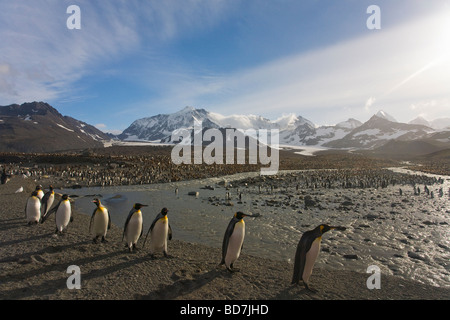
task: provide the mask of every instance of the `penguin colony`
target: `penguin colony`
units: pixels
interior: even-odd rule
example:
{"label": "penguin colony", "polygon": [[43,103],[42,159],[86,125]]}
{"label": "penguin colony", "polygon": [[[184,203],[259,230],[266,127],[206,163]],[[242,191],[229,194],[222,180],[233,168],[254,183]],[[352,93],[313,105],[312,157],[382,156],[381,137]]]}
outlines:
{"label": "penguin colony", "polygon": [[[50,186],[48,192],[44,193],[42,186],[38,185],[27,200],[25,210],[26,219],[29,225],[43,223],[54,213],[56,226],[55,234],[61,235],[73,219],[69,194],[63,194],[58,204],[51,208],[55,198],[54,188]],[[311,274],[320,249],[321,236],[326,232],[334,229],[345,230],[345,227],[331,227],[325,224],[319,226],[313,230],[305,232],[299,242],[296,252],[292,284],[298,284],[301,279],[305,288],[312,291],[309,286],[309,278]],[[247,214],[239,211],[234,214],[225,231],[222,247],[222,258],[219,265],[224,265],[231,274],[240,270],[233,265],[240,256],[245,236],[245,226],[244,217],[256,217],[260,215]],[[167,208],[163,208],[156,216],[147,232],[142,248],[144,248],[148,238],[150,243],[150,258],[154,259],[156,253],[162,253],[166,258],[170,257],[168,253],[168,240],[172,240],[172,229],[169,223]],[[138,241],[143,236],[143,218],[141,209],[149,206],[141,203],[135,203],[128,214],[124,225],[122,238],[130,252],[136,250]],[[111,226],[111,220],[109,211],[97,197],[92,201],[96,206],[91,216],[89,227],[89,232],[93,237],[93,243],[97,243],[100,236],[102,243],[107,242],[106,235]]]}
{"label": "penguin colony", "polygon": [[[439,179],[423,176],[410,176],[382,170],[359,170],[337,170],[309,172],[308,175],[297,174],[271,177],[271,176],[245,179],[239,182],[244,185],[249,184],[255,184],[259,186],[259,192],[273,192],[274,188],[278,189],[283,185],[295,186],[296,190],[302,189],[333,188],[384,188],[390,185],[411,185],[416,196],[422,192],[433,196],[427,185],[444,182]],[[56,234],[61,234],[73,219],[71,210],[70,199],[69,195],[63,195],[58,204],[51,208],[55,200],[55,193],[50,185],[49,191],[45,193],[39,184],[26,201],[25,212],[27,224],[36,224],[45,222],[49,216],[55,213]],[[332,226],[321,224],[312,230],[304,232],[297,246],[291,283],[295,285],[302,282],[306,289],[312,291],[309,284],[309,280],[319,253],[322,236],[332,230],[344,231],[346,227]],[[222,258],[220,262],[231,273],[239,271],[234,265],[240,255],[243,246],[245,235],[245,217],[257,217],[243,212],[237,212],[231,219],[225,231],[222,246]],[[168,240],[172,240],[172,230],[169,223],[168,208],[163,208],[156,216],[147,232],[142,248],[149,242],[149,251],[151,259],[155,258],[155,254],[161,253],[166,257],[170,257],[168,253]],[[144,233],[142,211],[147,205],[135,203],[129,212],[124,226],[122,239],[130,252],[136,251],[138,242]],[[111,224],[111,220],[108,209],[97,198],[92,201],[95,205],[90,221],[89,228],[94,244],[101,238],[101,242],[107,242],[106,236]],[[3,169],[3,176],[6,184],[9,175]],[[440,197],[444,196],[444,191],[441,187],[438,193]],[[423,190],[417,185],[424,184]],[[404,191],[400,187],[399,194]],[[176,188],[175,195],[179,194]],[[266,190],[262,189],[262,184]]]}

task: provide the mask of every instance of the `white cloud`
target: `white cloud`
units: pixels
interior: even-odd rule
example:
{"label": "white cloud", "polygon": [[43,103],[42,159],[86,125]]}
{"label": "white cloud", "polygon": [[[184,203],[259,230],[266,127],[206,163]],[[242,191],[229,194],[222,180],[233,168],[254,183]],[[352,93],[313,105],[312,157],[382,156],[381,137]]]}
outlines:
{"label": "white cloud", "polygon": [[70,15],[65,12],[70,3],[62,1],[56,2],[22,0],[2,2],[0,17],[3,26],[0,30],[0,42],[2,46],[0,53],[0,99],[4,104],[36,100],[48,101],[80,94],[75,92],[73,84],[84,77],[92,74],[117,60],[124,59],[127,54],[150,50],[159,41],[167,41],[177,36],[189,28],[198,29],[218,22],[221,11],[231,7],[232,3],[218,0],[199,1],[195,0],[177,1],[172,0],[139,2],[135,1],[76,1],[81,11],[81,30],[67,30],[66,21]]}
{"label": "white cloud", "polygon": [[95,127],[99,129],[105,129],[107,127],[106,124],[100,123],[96,124],[95,123]]}
{"label": "white cloud", "polygon": [[[332,123],[347,119],[342,113],[347,110],[352,110],[348,116],[366,118],[368,108],[383,109],[401,121],[407,114],[410,105],[416,102],[426,100],[436,100],[435,113],[450,113],[441,103],[450,99],[450,90],[448,86],[450,82],[450,48],[446,39],[450,39],[450,11],[443,11],[420,20],[409,21],[402,25],[375,31],[369,31],[361,37],[320,49],[287,57],[253,68],[224,75],[212,75],[208,77],[173,77],[166,91],[171,93],[156,102],[169,107],[179,106],[180,100],[189,105],[205,106],[214,110],[227,110],[229,114],[242,112],[268,115],[283,112],[293,112],[297,114],[310,114],[315,116],[314,122]],[[324,110],[330,117],[323,118]]]}

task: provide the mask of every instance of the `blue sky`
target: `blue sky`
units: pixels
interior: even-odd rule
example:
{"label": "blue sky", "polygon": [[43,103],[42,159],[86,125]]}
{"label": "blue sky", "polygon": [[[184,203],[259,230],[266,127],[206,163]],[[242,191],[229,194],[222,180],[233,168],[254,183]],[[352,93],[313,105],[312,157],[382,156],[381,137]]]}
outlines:
{"label": "blue sky", "polygon": [[[171,113],[192,106],[223,114],[255,114],[275,119],[284,114],[296,113],[320,125],[337,123],[352,117],[364,122],[381,109],[405,123],[420,115],[429,120],[450,116],[450,0],[400,0],[396,1],[328,0],[132,0],[122,1],[0,0],[0,105],[33,101],[46,101],[62,113],[94,125],[104,131],[121,132],[136,119],[163,113]],[[77,4],[81,12],[81,30],[68,30],[66,7]],[[365,12],[370,5],[379,5],[381,12],[381,30],[369,30],[365,23],[371,15]]]}

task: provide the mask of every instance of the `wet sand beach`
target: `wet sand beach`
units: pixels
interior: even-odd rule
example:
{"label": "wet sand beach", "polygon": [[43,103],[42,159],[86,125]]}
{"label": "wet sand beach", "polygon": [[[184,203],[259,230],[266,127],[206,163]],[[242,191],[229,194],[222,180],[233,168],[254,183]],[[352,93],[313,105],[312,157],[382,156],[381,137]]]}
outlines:
{"label": "wet sand beach", "polygon": [[[54,216],[43,224],[28,226],[24,216],[25,202],[38,183],[31,178],[15,176],[6,184],[0,186],[0,300],[43,299],[121,300],[138,299],[159,300],[163,299],[198,300],[364,300],[394,299],[445,300],[450,299],[450,289],[428,285],[381,272],[381,289],[368,290],[366,282],[370,274],[349,270],[344,267],[335,269],[315,268],[310,280],[310,285],[316,292],[307,291],[302,285],[296,286],[290,284],[293,268],[293,263],[247,254],[245,242],[241,256],[235,264],[241,271],[232,275],[222,266],[218,266],[221,256],[220,248],[178,240],[176,236],[169,243],[169,259],[159,255],[152,261],[147,248],[141,248],[142,238],[135,253],[129,253],[122,241],[122,226],[113,225],[107,236],[108,243],[94,244],[88,230],[91,212],[74,212],[74,220],[62,235],[55,235]],[[66,282],[69,277],[67,268],[73,265],[79,266],[81,274],[81,290],[68,290]],[[25,189],[22,193],[14,193],[21,186]],[[318,257],[329,255],[331,252],[322,252]]]}

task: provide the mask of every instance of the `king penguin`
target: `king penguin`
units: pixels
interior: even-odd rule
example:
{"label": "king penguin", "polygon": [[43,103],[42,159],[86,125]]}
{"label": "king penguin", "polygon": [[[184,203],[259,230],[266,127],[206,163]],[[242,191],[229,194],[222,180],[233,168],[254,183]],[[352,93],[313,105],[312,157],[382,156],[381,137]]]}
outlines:
{"label": "king penguin", "polygon": [[107,208],[103,206],[98,198],[95,198],[92,202],[96,204],[97,208],[93,211],[91,219],[90,218],[89,232],[94,235],[93,243],[97,243],[98,238],[101,236],[102,238],[101,242],[108,242],[105,238],[106,235],[111,226],[111,220],[109,212]]}
{"label": "king penguin", "polygon": [[252,217],[256,217],[255,215],[251,215],[245,214],[241,212],[237,212],[234,216],[230,221],[226,230],[223,241],[222,248],[222,259],[220,265],[226,264],[225,265],[228,271],[233,272],[239,271],[239,269],[233,268],[233,264],[238,258],[242,249],[245,235],[245,223],[243,219],[246,216]]}
{"label": "king penguin", "polygon": [[64,229],[68,226],[69,222],[73,222],[72,212],[70,200],[68,194],[63,194],[62,198],[58,204],[50,210],[47,213],[42,219],[41,223],[44,223],[47,218],[53,213],[55,213],[56,230],[55,233],[61,234]]}
{"label": "king penguin", "polygon": [[142,213],[140,209],[143,207],[147,207],[147,205],[139,204],[141,203],[136,203],[131,210],[127,218],[124,226],[124,230],[122,240],[125,238],[126,242],[130,252],[132,252],[133,248],[136,248],[136,244],[143,232],[143,220]]}
{"label": "king penguin", "polygon": [[33,191],[31,195],[27,200],[27,202],[25,208],[25,214],[28,224],[37,224],[41,219],[41,203],[36,191]]}
{"label": "king penguin", "polygon": [[150,232],[150,254],[153,259],[155,252],[163,252],[164,256],[168,258],[167,247],[167,240],[172,240],[172,230],[167,216],[168,210],[167,208],[163,208],[153,221],[147,233],[143,246],[145,245],[147,238]]}
{"label": "king penguin", "polygon": [[309,279],[312,273],[313,267],[319,253],[322,236],[325,232],[335,229],[338,230],[345,230],[345,227],[340,227],[330,226],[326,224],[322,224],[313,229],[305,232],[302,236],[298,244],[295,257],[293,277],[291,284],[297,284],[301,279],[308,290],[312,291],[308,284]]}
{"label": "king penguin", "polygon": [[55,193],[52,185],[49,186],[49,191],[45,193],[41,200],[42,215],[45,216],[50,209],[54,201],[55,195]]}

